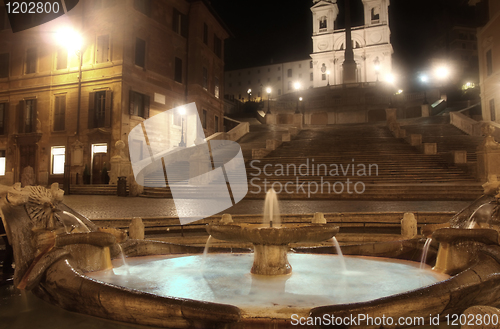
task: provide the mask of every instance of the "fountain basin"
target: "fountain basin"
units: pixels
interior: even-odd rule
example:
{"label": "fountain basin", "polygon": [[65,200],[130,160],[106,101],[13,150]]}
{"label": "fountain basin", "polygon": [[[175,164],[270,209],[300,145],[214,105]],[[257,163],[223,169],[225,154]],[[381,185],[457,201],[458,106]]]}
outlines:
{"label": "fountain basin", "polygon": [[301,225],[293,224],[276,227],[270,227],[265,225],[251,224],[217,223],[219,224],[209,224],[206,231],[213,237],[221,240],[237,242],[249,242],[253,244],[254,254],[254,261],[250,273],[260,275],[286,275],[292,273],[292,268],[288,260],[287,255],[290,243],[322,242],[331,238],[340,230],[337,226],[326,224],[313,224]]}

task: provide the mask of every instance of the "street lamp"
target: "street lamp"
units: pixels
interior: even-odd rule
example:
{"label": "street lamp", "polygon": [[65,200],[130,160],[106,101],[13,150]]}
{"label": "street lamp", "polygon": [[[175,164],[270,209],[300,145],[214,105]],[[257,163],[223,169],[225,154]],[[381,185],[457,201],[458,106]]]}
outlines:
{"label": "street lamp", "polygon": [[[295,82],[294,84],[294,88],[298,93],[298,89],[299,90],[301,86],[300,82]],[[301,113],[299,111],[299,98],[297,98],[297,104],[295,113],[297,114]],[[300,98],[301,100],[301,97]]]}
{"label": "street lamp", "polygon": [[[83,56],[81,51],[82,45],[82,38],[80,34],[71,28],[61,28],[56,33],[56,40],[61,47],[65,47],[69,53],[74,52],[77,56],[79,60],[78,88],[77,109],[77,119],[76,136],[78,141],[80,124],[81,100],[82,69]],[[69,136],[67,139],[67,144],[65,152],[65,157],[64,174],[63,183],[66,196],[70,194],[70,190],[71,170]]]}
{"label": "street lamp", "polygon": [[330,71],[328,70],[326,71],[327,77],[327,86],[331,85],[330,84],[329,81]]}
{"label": "street lamp", "polygon": [[[186,113],[186,111],[184,107],[180,107],[178,110],[180,115],[181,115],[181,140],[179,144],[177,145],[180,147],[186,147],[186,143],[184,140],[184,117]],[[186,131],[187,133],[187,128]]]}
{"label": "street lamp", "polygon": [[376,59],[374,61],[374,65],[376,76],[376,80],[378,83],[379,79],[380,67],[380,62],[378,57],[376,57]]}
{"label": "street lamp", "polygon": [[268,87],[267,86],[266,91],[268,95],[268,108],[266,114],[271,114],[270,109],[270,99],[271,91],[272,91],[270,87]]}
{"label": "street lamp", "polygon": [[251,99],[251,94],[252,90],[250,89],[247,90],[248,97],[248,101],[252,100]]}
{"label": "street lamp", "polygon": [[301,97],[298,98],[296,113],[295,111],[296,114],[300,114],[299,106],[299,102],[302,102],[303,98]]}

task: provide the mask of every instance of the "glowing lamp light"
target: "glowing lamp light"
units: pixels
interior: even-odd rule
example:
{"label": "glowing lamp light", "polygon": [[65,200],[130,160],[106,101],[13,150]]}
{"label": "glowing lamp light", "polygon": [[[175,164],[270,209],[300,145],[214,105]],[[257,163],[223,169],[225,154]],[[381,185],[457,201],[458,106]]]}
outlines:
{"label": "glowing lamp light", "polygon": [[403,92],[402,88],[401,90],[400,88],[397,93],[398,94],[402,94]]}
{"label": "glowing lamp light", "polygon": [[299,101],[302,101],[304,99],[301,97],[299,97]]}
{"label": "glowing lamp light", "polygon": [[299,82],[295,82],[294,84],[294,88],[297,90],[300,89],[301,86]]}
{"label": "glowing lamp light", "polygon": [[387,74],[385,78],[386,82],[393,84],[395,81],[395,79],[394,75],[391,74]]}
{"label": "glowing lamp light", "polygon": [[420,76],[420,81],[424,83],[428,82],[428,80],[429,80],[427,75],[424,74]]}
{"label": "glowing lamp light", "polygon": [[184,115],[186,114],[186,109],[183,107],[179,107],[178,110],[179,114],[183,116]]}
{"label": "glowing lamp light", "polygon": [[248,89],[247,92],[249,94],[253,91],[250,89]]}
{"label": "glowing lamp light", "polygon": [[267,86],[266,91],[269,95],[270,94],[272,90],[270,89],[272,88],[268,87]]}
{"label": "glowing lamp light", "polygon": [[69,28],[62,28],[56,32],[56,39],[57,41],[60,45],[65,47],[68,51],[74,51],[76,52],[80,50],[83,42],[82,43],[82,38],[80,34],[74,30]]}
{"label": "glowing lamp light", "polygon": [[448,68],[443,66],[436,68],[435,73],[436,77],[439,79],[443,80],[447,78],[450,74],[450,72]]}

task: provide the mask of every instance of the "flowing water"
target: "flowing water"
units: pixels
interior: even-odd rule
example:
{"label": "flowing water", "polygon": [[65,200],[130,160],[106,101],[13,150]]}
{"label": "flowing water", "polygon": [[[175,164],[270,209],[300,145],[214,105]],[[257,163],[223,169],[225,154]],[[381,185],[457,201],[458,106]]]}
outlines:
{"label": "flowing water", "polygon": [[86,233],[90,232],[89,228],[77,217],[71,213],[66,211],[62,211],[60,212],[56,212],[55,215],[58,219],[64,226],[67,233],[75,233],[79,232],[82,233]]}
{"label": "flowing water", "polygon": [[125,266],[128,266],[122,247],[118,242],[117,244],[118,246],[120,251],[121,259],[123,264],[121,265]]}
{"label": "flowing water", "polygon": [[263,223],[272,227],[280,227],[281,223],[280,213],[277,195],[274,189],[270,188],[267,193],[264,204]]}
{"label": "flowing water", "polygon": [[339,244],[336,238],[337,237],[332,237],[332,241],[339,259],[342,271],[345,272],[347,271],[346,263]]}
{"label": "flowing water", "polygon": [[209,249],[212,238],[212,237],[210,234],[209,236],[206,243],[203,254],[203,258],[206,259]]}
{"label": "flowing water", "polygon": [[420,265],[420,269],[424,269],[426,265],[426,262],[429,248],[432,241],[432,238],[427,238],[423,248],[422,253]]}

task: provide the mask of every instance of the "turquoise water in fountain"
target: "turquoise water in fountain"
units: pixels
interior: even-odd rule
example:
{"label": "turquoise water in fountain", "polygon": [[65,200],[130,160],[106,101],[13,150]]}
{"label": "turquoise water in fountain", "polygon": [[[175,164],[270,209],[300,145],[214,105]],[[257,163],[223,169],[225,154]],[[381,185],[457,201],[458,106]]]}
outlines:
{"label": "turquoise water in fountain", "polygon": [[201,255],[184,256],[174,258],[166,256],[127,258],[128,266],[98,272],[86,273],[89,277],[105,282],[161,296],[182,298],[233,305],[246,309],[265,309],[313,307],[326,305],[352,303],[368,301],[412,290],[444,280],[450,277],[430,271],[429,266],[422,270],[419,263],[392,259],[344,256],[348,271],[342,271],[339,257],[334,255],[295,254],[291,253],[287,256],[294,270],[290,275],[270,277],[249,274],[253,261],[253,254],[210,254],[205,258]]}

